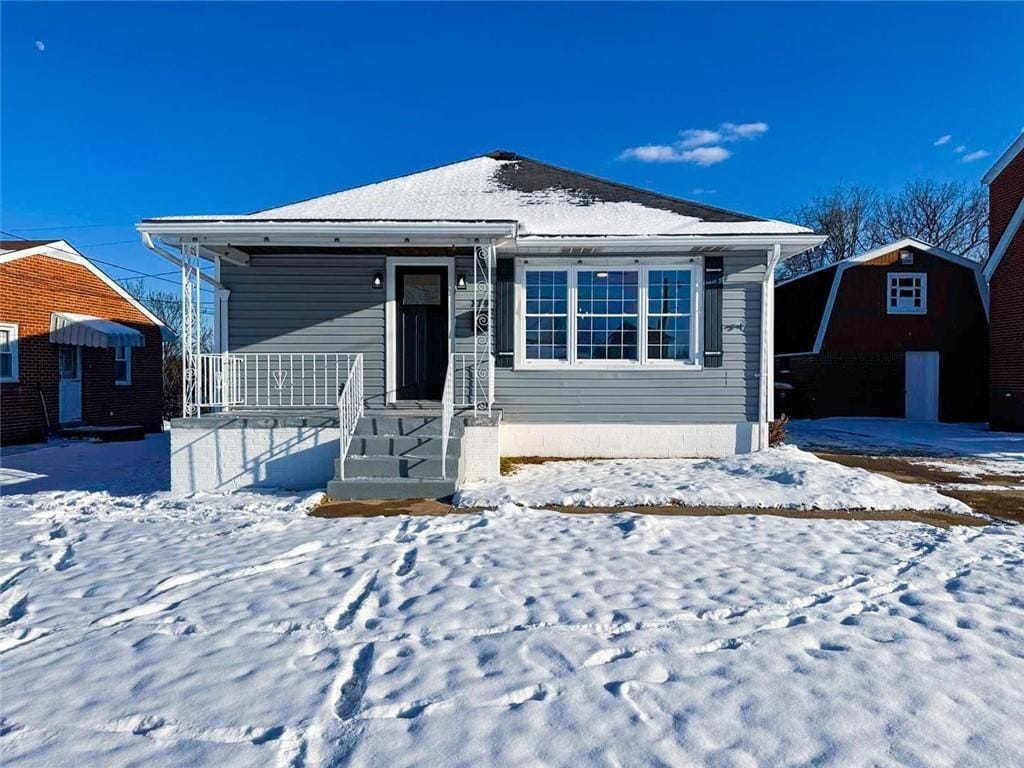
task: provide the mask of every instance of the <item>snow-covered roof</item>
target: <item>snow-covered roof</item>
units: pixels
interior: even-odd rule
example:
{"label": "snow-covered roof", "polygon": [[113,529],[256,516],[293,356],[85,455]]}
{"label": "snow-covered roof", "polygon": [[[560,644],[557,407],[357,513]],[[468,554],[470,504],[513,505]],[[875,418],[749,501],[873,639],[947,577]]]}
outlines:
{"label": "snow-covered roof", "polygon": [[747,235],[806,234],[812,230],[780,221],[763,219],[640,189],[563,169],[504,151],[499,151],[432,169],[244,215],[171,217],[147,221],[309,221],[517,222],[519,236]]}
{"label": "snow-covered roof", "polygon": [[1017,138],[1000,156],[993,165],[986,173],[983,178],[984,184],[990,184],[1024,149],[1024,131]]}

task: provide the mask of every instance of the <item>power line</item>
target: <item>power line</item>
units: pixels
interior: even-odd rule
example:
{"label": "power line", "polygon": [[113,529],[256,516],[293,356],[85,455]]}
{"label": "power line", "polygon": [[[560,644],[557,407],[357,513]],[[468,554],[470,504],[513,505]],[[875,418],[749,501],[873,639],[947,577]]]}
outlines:
{"label": "power line", "polygon": [[111,227],[112,228],[126,226],[122,224],[100,224],[95,224],[61,225],[45,227],[27,228],[15,227],[14,229],[24,232],[41,232],[59,230]]}

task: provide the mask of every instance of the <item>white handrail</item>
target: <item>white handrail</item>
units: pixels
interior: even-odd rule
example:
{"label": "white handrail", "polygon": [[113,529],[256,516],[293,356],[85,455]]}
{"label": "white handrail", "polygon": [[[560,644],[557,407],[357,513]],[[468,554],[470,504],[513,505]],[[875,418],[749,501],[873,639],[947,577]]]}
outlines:
{"label": "white handrail", "polygon": [[359,421],[363,414],[364,407],[363,394],[363,354],[354,354],[345,383],[338,397],[339,421],[340,436],[339,443],[339,459],[338,478],[343,480],[345,476],[345,459]]}
{"label": "white handrail", "polygon": [[201,375],[200,408],[221,407],[268,409],[330,408],[337,404],[337,398],[353,365],[357,353],[293,352],[251,353],[225,353],[199,355],[198,364]]}
{"label": "white handrail", "polygon": [[442,408],[442,449],[441,454],[442,470],[441,479],[447,479],[447,453],[450,429],[454,413],[454,355],[449,355],[447,370],[444,383],[441,402]]}

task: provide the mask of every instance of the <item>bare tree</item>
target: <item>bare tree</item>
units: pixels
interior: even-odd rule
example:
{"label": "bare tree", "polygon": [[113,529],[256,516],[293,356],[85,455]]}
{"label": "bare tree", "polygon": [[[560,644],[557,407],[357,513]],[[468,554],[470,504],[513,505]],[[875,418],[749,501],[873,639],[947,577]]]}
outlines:
{"label": "bare tree", "polygon": [[864,186],[850,185],[837,187],[825,194],[816,197],[790,214],[794,221],[829,237],[822,246],[795,257],[784,264],[781,276],[786,277],[797,275],[850,258],[866,249],[870,243],[870,224],[873,211],[877,204],[877,194],[872,190]]}
{"label": "bare tree", "polygon": [[958,182],[939,182],[927,180],[915,180],[905,185],[901,191],[882,200],[875,208],[871,223],[871,246],[877,247],[904,237],[913,237],[961,255],[978,260],[984,258],[987,248],[988,197],[981,185]]}
{"label": "bare tree", "polygon": [[905,237],[912,237],[976,260],[983,259],[987,251],[988,199],[981,185],[923,180],[916,180],[906,184],[899,192],[884,197],[863,186],[841,186],[815,198],[789,215],[791,219],[829,237],[822,246],[785,262],[777,273],[780,279],[790,278],[846,259]]}
{"label": "bare tree", "polygon": [[[171,292],[147,288],[143,279],[124,281],[123,286],[127,291],[155,314],[169,328],[177,333],[181,327],[182,308],[180,298]],[[164,418],[174,418],[181,415],[182,378],[182,365],[180,336],[163,343],[163,406]],[[201,330],[201,345],[204,352],[212,349],[213,334],[209,323],[203,322]]]}

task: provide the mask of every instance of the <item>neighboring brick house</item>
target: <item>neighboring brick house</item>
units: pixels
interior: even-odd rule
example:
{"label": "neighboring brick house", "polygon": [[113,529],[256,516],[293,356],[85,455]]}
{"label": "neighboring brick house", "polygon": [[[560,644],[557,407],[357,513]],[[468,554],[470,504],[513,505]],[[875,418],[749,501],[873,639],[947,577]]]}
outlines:
{"label": "neighboring brick house", "polygon": [[147,431],[158,431],[162,425],[162,343],[169,332],[159,319],[65,241],[0,241],[0,445],[40,440],[63,425],[140,426]]}
{"label": "neighboring brick house", "polygon": [[775,358],[776,411],[795,417],[867,416],[949,421],[984,421],[987,416],[987,344],[986,291],[979,264],[918,240],[907,238],[853,258],[778,284],[776,291]]}
{"label": "neighboring brick house", "polygon": [[1024,430],[1024,134],[1021,134],[983,178],[989,189],[990,210],[989,219],[990,256],[983,271],[990,291],[991,425],[993,429]]}

